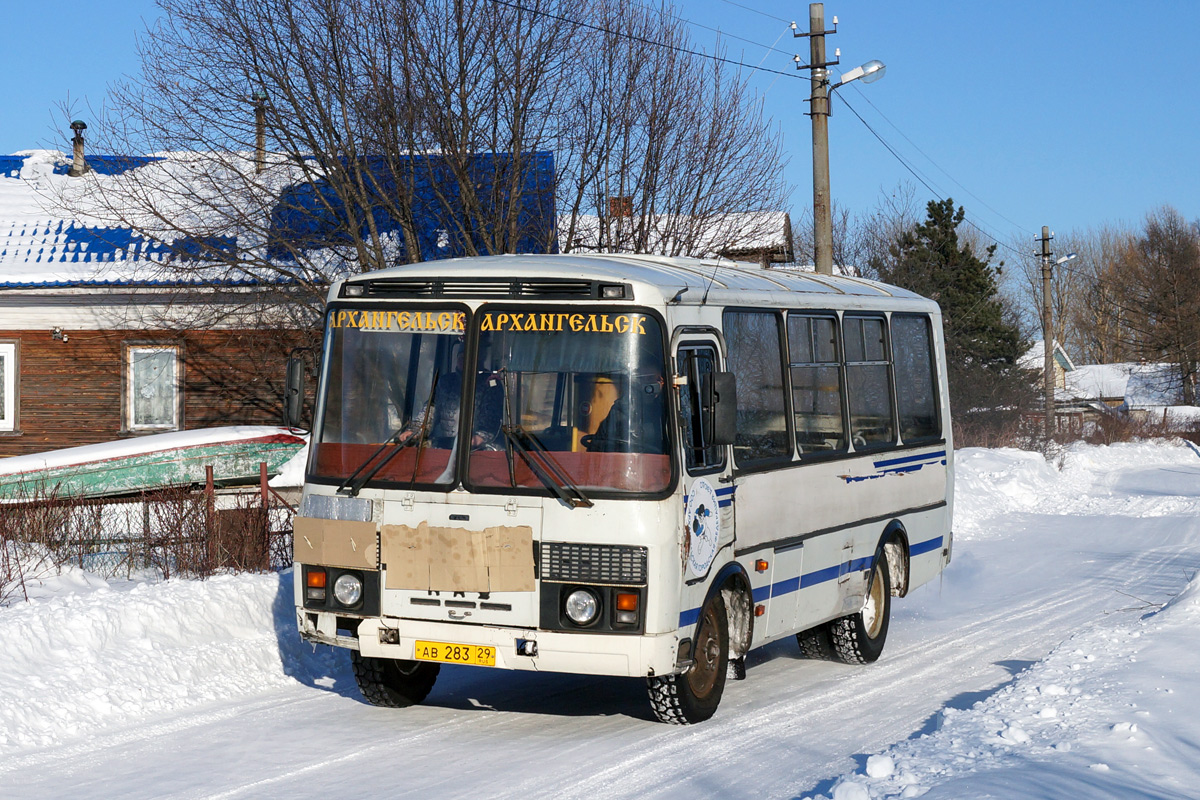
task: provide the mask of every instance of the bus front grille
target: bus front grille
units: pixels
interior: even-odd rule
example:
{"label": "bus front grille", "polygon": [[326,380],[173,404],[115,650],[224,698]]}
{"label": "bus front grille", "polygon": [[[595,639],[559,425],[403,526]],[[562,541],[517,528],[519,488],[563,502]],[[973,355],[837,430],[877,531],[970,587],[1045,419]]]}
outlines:
{"label": "bus front grille", "polygon": [[647,581],[647,548],[635,546],[597,545],[543,542],[541,546],[540,573],[541,580],[559,583],[579,583],[608,585],[645,586]]}

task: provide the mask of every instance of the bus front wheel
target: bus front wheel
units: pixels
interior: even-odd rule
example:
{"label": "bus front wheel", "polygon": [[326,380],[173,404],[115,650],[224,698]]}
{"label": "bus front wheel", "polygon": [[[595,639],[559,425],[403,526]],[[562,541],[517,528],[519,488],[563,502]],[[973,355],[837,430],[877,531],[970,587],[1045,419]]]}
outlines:
{"label": "bus front wheel", "polygon": [[874,565],[870,588],[862,610],[855,614],[840,618],[829,623],[829,633],[834,656],[838,660],[848,664],[863,664],[875,662],[882,653],[889,626],[891,589],[889,568],[886,557],[881,551]]}
{"label": "bus front wheel", "polygon": [[703,610],[693,646],[693,663],[683,673],[647,678],[650,703],[659,721],[678,725],[699,723],[713,717],[722,696],[727,676],[729,643],[728,622],[724,600],[719,592],[714,594]]}
{"label": "bus front wheel", "polygon": [[440,671],[440,665],[435,663],[366,657],[355,650],[351,650],[353,672],[362,696],[373,705],[385,707],[402,708],[422,702],[431,691]]}

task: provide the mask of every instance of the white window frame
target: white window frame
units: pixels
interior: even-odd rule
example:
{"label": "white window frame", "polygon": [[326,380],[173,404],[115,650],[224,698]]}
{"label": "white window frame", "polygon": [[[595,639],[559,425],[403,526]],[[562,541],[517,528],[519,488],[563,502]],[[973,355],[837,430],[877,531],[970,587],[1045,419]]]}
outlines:
{"label": "white window frame", "polygon": [[17,396],[17,377],[18,373],[17,346],[15,342],[0,342],[0,354],[4,359],[4,369],[0,376],[0,381],[3,385],[4,406],[0,420],[0,432],[13,432],[17,430],[16,421],[16,415],[18,407]]}
{"label": "white window frame", "polygon": [[[177,344],[127,343],[125,350],[125,422],[127,430],[133,432],[161,432],[179,430],[181,426],[182,387],[181,376],[182,348]],[[156,353],[164,351],[170,352],[173,356],[173,372],[171,376],[171,385],[173,389],[173,396],[171,404],[172,418],[169,423],[149,424],[138,424],[135,417],[134,355],[144,353]]]}

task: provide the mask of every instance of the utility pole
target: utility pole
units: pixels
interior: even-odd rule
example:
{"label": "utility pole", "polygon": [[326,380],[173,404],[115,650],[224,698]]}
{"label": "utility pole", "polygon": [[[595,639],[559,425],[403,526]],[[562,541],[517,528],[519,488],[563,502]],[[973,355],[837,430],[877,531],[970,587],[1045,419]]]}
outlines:
{"label": "utility pole", "polygon": [[814,255],[815,270],[819,274],[832,275],[832,225],[830,195],[828,124],[829,116],[828,71],[825,59],[825,25],[823,3],[810,3],[810,29],[809,27],[811,80],[810,111],[813,147],[813,183]]}
{"label": "utility pole", "polygon": [[1052,261],[1052,254],[1049,248],[1053,235],[1047,226],[1042,226],[1041,245],[1042,275],[1042,326],[1044,342],[1044,391],[1045,413],[1045,437],[1051,439],[1055,432],[1053,346],[1051,281]]}
{"label": "utility pole", "polygon": [[831,93],[841,86],[860,79],[865,83],[870,83],[884,76],[885,65],[877,60],[870,61],[845,73],[837,83],[831,83],[829,67],[840,64],[840,50],[835,48],[834,60],[826,61],[825,36],[837,32],[838,17],[833,17],[833,29],[825,30],[823,3],[810,3],[810,27],[808,32],[801,32],[794,21],[791,26],[795,38],[808,37],[810,41],[810,64],[803,64],[800,55],[795,56],[796,68],[811,70],[810,109],[808,113],[811,118],[813,149],[813,189],[814,259],[815,269],[818,274],[832,275],[832,222],[830,190],[828,123]]}

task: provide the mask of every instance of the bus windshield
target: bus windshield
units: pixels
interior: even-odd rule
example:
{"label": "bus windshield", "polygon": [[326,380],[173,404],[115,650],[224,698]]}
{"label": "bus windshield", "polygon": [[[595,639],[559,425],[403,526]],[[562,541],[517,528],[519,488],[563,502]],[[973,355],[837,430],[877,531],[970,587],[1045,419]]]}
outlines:
{"label": "bus windshield", "polygon": [[457,448],[465,352],[465,310],[425,307],[411,310],[330,309],[327,327],[324,413],[310,455],[309,473],[312,478],[341,481],[344,486],[372,483],[448,486],[454,482],[454,454]]}
{"label": "bus windshield", "polygon": [[474,427],[466,483],[472,490],[497,491],[525,488],[546,491],[552,483],[585,492],[661,493],[671,482],[663,340],[661,324],[648,314],[632,312],[591,313],[574,308],[553,311],[486,310],[476,315],[475,326],[478,337],[473,415]]}

